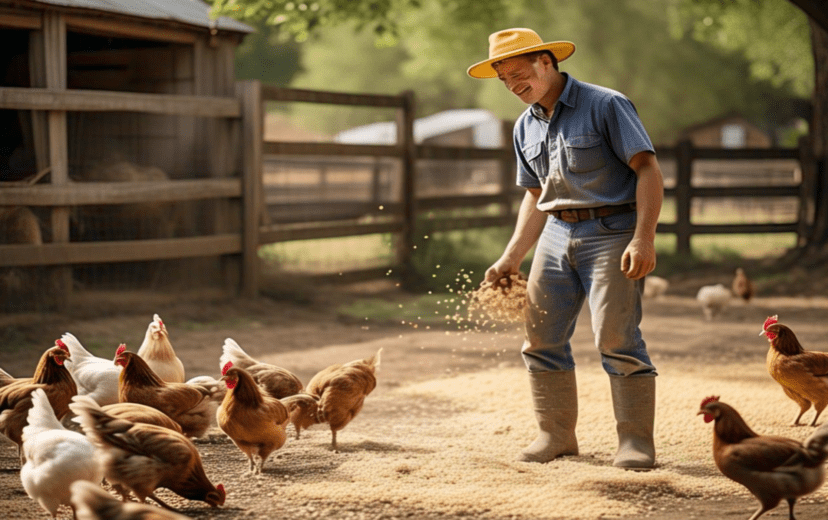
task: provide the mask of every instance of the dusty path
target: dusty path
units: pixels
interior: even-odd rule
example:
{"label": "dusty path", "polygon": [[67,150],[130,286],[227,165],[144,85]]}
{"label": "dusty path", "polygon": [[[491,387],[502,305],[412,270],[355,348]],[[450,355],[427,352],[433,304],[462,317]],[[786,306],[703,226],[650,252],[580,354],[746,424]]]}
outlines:
{"label": "dusty path", "polygon": [[[517,329],[486,333],[415,329],[406,325],[339,321],[328,301],[300,306],[264,300],[245,302],[206,296],[195,303],[172,300],[149,302],[122,297],[106,318],[99,318],[93,302],[65,316],[18,317],[3,323],[4,344],[13,346],[35,339],[45,348],[65,330],[73,333],[99,355],[108,357],[121,340],[136,349],[153,312],[159,312],[170,330],[172,342],[190,375],[216,374],[223,338],[234,337],[251,355],[294,371],[305,381],[329,363],[365,357],[383,348],[379,385],[367,399],[363,412],[339,435],[340,453],[329,452],[330,432],[320,428],[291,441],[269,460],[261,477],[245,475],[246,459],[218,429],[198,443],[210,478],[225,485],[229,494],[225,508],[212,510],[201,503],[184,501],[165,491],[160,494],[193,518],[431,518],[538,519],[647,518],[670,520],[693,518],[748,519],[757,504],[744,489],[720,475],[711,461],[711,427],[695,415],[702,398],[714,393],[737,408],[756,431],[803,439],[812,429],[789,427],[796,408],[764,371],[767,342],[757,335],[766,316],[776,314],[794,329],[808,349],[828,351],[824,325],[828,319],[828,299],[769,298],[730,307],[717,321],[705,322],[693,299],[676,296],[646,302],[643,329],[659,371],[656,433],[659,467],[648,473],[623,472],[610,466],[616,443],[608,383],[593,347],[587,319],[582,319],[574,340],[581,408],[578,429],[582,455],[540,465],[513,462],[514,454],[535,436],[527,382],[519,355],[520,333]],[[47,518],[21,488],[15,448],[0,444],[0,509],[9,518]],[[42,349],[24,351],[7,348],[0,352],[0,366],[18,376],[31,371]],[[814,520],[828,517],[828,487],[797,505],[797,519]],[[787,518],[786,507],[779,507],[762,518]],[[67,508],[59,518],[72,518]]]}

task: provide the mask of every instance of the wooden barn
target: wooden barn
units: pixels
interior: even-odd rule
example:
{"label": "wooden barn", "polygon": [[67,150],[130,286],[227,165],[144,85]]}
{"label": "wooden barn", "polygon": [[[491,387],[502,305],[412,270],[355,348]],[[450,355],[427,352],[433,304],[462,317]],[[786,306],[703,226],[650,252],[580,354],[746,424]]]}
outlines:
{"label": "wooden barn", "polygon": [[680,134],[677,143],[688,139],[696,147],[723,148],[769,148],[774,145],[770,134],[740,114],[731,113],[698,123],[683,129]]}
{"label": "wooden barn", "polygon": [[243,117],[246,102],[257,103],[235,79],[234,56],[236,47],[252,29],[230,18],[211,19],[208,5],[197,0],[132,0],[126,3],[101,0],[0,0],[0,26],[5,44],[0,48],[0,298],[6,308],[24,306],[27,293],[46,287],[60,299],[76,288],[116,285],[147,289],[187,277],[204,283],[239,284],[242,232],[245,158]]}

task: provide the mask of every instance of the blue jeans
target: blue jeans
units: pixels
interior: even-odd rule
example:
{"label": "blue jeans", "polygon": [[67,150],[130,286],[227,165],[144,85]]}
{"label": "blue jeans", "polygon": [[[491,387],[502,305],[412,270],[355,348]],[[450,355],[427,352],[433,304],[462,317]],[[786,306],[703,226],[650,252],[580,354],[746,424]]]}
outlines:
{"label": "blue jeans", "polygon": [[617,376],[656,375],[639,328],[642,315],[641,298],[644,280],[629,280],[620,270],[621,257],[634,232],[636,213],[631,212],[571,223],[549,217],[537,245],[528,281],[528,316],[522,355],[529,372],[575,370],[570,341],[584,300],[588,298],[596,347],[601,355],[603,368],[608,374]]}

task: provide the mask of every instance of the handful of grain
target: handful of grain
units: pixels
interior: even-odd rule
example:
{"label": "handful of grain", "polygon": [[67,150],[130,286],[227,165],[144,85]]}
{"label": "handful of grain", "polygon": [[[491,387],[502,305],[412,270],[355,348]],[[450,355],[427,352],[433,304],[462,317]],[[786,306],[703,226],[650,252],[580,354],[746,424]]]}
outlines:
{"label": "handful of grain", "polygon": [[503,322],[514,323],[525,321],[525,310],[527,303],[527,289],[526,278],[520,273],[505,275],[493,282],[483,282],[480,287],[471,293],[468,310],[471,318],[486,318]]}

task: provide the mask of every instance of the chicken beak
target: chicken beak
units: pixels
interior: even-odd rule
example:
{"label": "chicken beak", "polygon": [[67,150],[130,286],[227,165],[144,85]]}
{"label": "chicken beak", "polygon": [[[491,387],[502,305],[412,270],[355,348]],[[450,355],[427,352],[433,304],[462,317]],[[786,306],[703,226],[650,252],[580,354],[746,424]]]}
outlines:
{"label": "chicken beak", "polygon": [[767,333],[767,331],[766,330],[762,330],[759,334],[759,336],[766,335]]}

